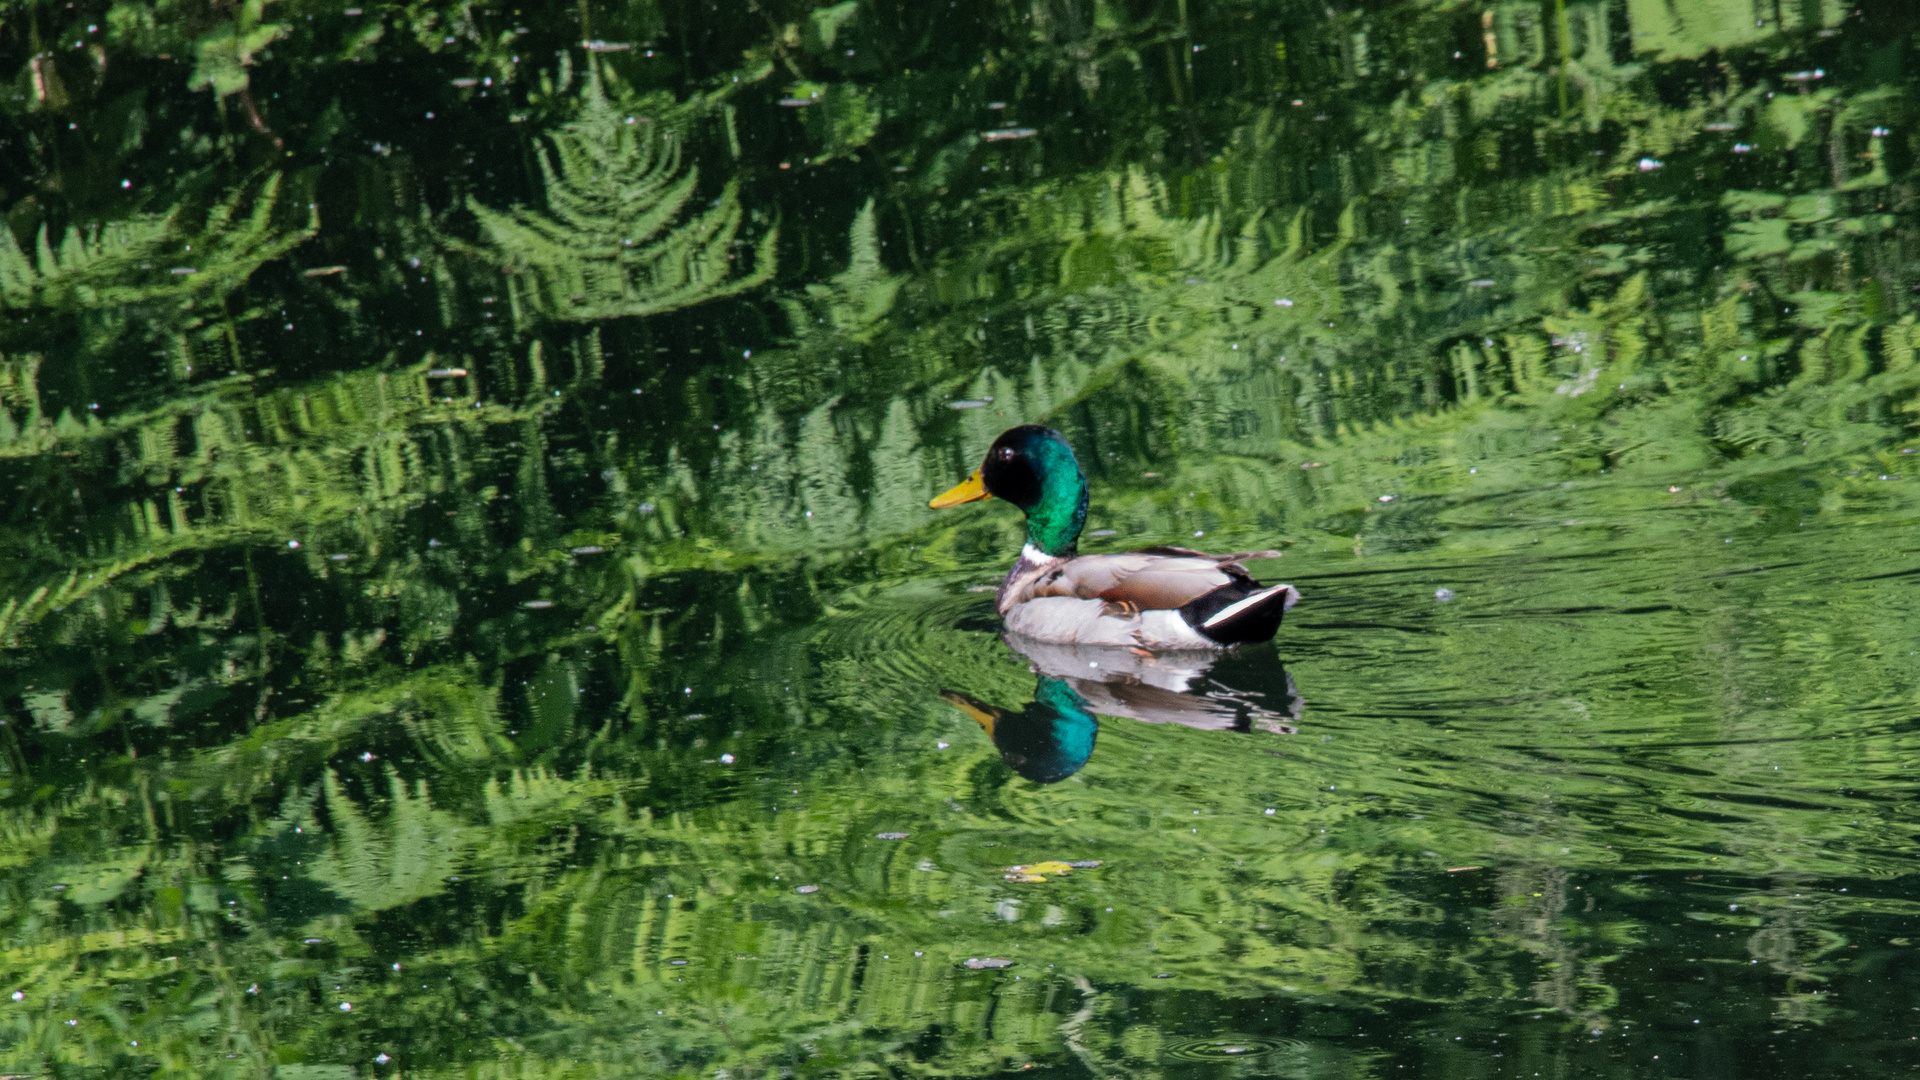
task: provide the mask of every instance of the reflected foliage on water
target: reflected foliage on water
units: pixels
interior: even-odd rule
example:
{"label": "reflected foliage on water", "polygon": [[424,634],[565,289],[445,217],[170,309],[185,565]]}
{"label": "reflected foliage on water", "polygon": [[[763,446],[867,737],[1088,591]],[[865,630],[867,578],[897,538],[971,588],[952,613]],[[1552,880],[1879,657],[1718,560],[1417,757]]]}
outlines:
{"label": "reflected foliage on water", "polygon": [[[1911,431],[1920,403],[1913,13],[1903,4],[1298,2],[670,5],[666,3],[23,2],[0,25],[0,205],[0,793],[0,1067],[56,1076],[973,1076],[1026,1068],[1073,1076],[1731,1075],[1910,1067],[1914,701]],[[925,502],[1022,421],[1065,431],[1095,486],[1087,547],[1281,548],[1304,597],[1275,644],[1210,661],[1085,656],[1003,641],[987,595],[1020,544],[1019,516],[996,502],[934,519]],[[1051,860],[1100,863],[1025,882],[1007,868]]]}

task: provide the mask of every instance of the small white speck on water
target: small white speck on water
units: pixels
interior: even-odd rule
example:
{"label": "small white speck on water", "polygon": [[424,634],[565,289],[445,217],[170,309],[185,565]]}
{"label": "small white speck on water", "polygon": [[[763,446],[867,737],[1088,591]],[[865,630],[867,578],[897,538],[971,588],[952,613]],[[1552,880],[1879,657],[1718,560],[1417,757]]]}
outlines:
{"label": "small white speck on water", "polygon": [[1455,596],[1454,591],[1449,588],[1442,587],[1436,590],[1434,594],[1436,601],[1444,603],[1452,600]]}

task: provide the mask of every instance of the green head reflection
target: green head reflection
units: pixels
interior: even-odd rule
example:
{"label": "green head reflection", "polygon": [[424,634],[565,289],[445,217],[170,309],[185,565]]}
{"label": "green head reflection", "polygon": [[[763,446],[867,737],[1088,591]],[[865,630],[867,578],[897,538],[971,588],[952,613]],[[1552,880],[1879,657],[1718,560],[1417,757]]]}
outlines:
{"label": "green head reflection", "polygon": [[1098,721],[1085,700],[1064,680],[1045,676],[1038,677],[1033,700],[1017,712],[998,709],[962,692],[943,690],[940,697],[964,711],[980,725],[999,750],[1005,763],[1021,776],[1040,784],[1056,783],[1077,773],[1090,758],[1098,731]]}

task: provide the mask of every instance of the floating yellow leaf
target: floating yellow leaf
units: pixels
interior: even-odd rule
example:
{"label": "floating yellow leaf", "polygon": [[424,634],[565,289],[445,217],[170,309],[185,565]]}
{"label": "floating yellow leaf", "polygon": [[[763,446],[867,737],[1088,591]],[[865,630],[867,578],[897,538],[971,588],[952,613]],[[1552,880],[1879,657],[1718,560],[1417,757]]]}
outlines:
{"label": "floating yellow leaf", "polygon": [[1008,880],[1035,882],[1047,880],[1047,875],[1059,876],[1069,873],[1073,868],[1071,864],[1056,860],[1051,860],[1032,864],[1006,867]]}

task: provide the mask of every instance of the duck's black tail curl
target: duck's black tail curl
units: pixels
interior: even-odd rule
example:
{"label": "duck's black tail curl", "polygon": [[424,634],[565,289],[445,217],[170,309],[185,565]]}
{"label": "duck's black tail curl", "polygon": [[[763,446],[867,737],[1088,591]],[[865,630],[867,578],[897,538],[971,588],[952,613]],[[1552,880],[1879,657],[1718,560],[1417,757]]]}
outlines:
{"label": "duck's black tail curl", "polygon": [[1284,613],[1299,600],[1299,592],[1291,585],[1262,586],[1236,581],[1220,587],[1180,608],[1180,615],[1199,633],[1222,645],[1266,641],[1274,637],[1280,627]]}

